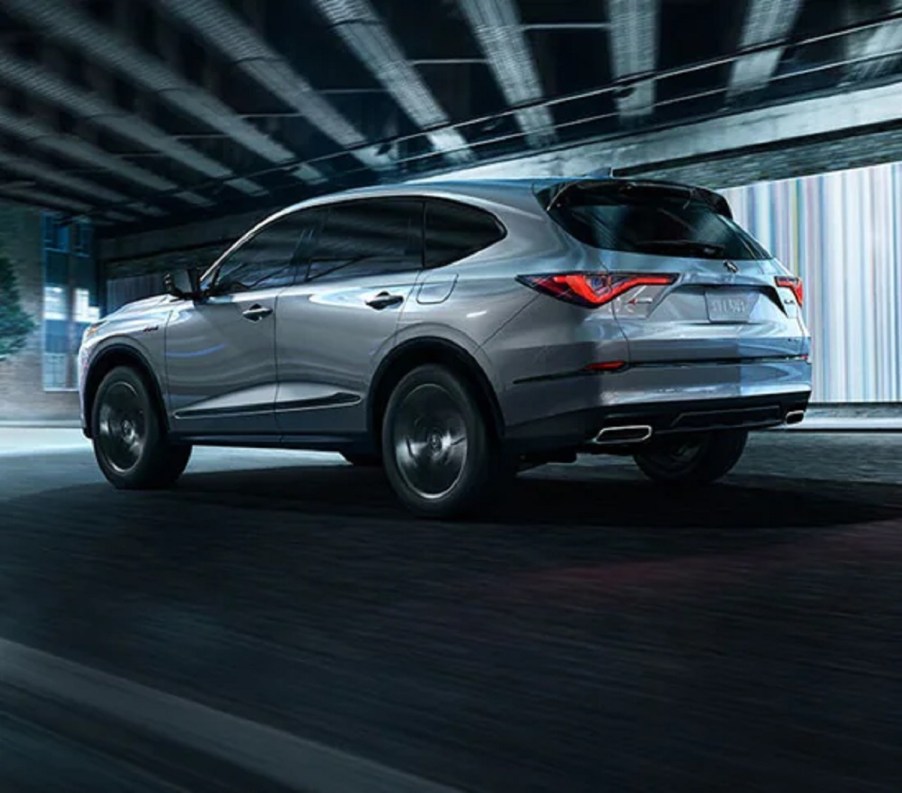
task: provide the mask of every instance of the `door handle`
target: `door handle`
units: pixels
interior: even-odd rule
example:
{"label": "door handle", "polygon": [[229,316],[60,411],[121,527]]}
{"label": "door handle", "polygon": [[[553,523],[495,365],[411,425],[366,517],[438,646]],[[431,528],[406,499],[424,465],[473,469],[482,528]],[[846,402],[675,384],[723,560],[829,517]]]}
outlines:
{"label": "door handle", "polygon": [[400,295],[393,295],[384,291],[369,300],[365,301],[368,306],[377,310],[381,310],[385,308],[397,305],[403,302],[404,297]]}
{"label": "door handle", "polygon": [[272,308],[266,307],[259,304],[254,304],[242,312],[243,316],[249,320],[255,322],[260,320],[268,316],[273,313]]}

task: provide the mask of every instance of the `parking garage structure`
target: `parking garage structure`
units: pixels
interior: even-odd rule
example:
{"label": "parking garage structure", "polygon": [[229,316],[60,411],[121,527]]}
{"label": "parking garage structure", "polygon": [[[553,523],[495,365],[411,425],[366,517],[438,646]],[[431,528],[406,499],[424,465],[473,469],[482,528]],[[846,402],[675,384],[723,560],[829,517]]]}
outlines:
{"label": "parking garage structure", "polygon": [[[382,790],[465,791],[742,788],[895,790],[902,691],[892,663],[899,626],[902,380],[902,4],[895,0],[573,0],[436,0],[0,0],[0,551],[4,608],[0,631],[0,787],[46,790]],[[738,222],[805,284],[804,316],[812,335],[813,406],[800,426],[754,434],[741,464],[721,483],[700,493],[651,489],[624,458],[585,457],[526,471],[479,517],[464,524],[414,519],[395,502],[380,468],[352,468],[337,455],[283,450],[198,449],[177,489],[143,493],[113,492],[103,480],[78,424],[78,346],[85,328],[131,301],[162,293],[164,274],[208,265],[253,225],[281,207],[344,189],[412,181],[610,176],[695,183],[723,194]]]}

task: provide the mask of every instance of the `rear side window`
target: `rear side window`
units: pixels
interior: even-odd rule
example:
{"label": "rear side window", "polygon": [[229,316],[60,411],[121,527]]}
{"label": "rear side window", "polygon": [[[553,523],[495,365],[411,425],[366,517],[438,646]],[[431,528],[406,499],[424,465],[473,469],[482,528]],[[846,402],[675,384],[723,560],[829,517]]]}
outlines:
{"label": "rear side window", "polygon": [[418,270],[422,268],[423,246],[422,234],[423,218],[423,205],[421,200],[388,198],[359,200],[335,205],[329,208],[325,223],[308,264],[307,280],[323,281]]}
{"label": "rear side window", "polygon": [[438,267],[452,263],[485,248],[503,238],[505,232],[499,221],[490,213],[475,207],[455,202],[435,199],[427,199],[425,218],[425,267],[430,268]]}
{"label": "rear side window", "polygon": [[663,188],[637,188],[620,187],[600,190],[570,190],[550,212],[551,216],[573,236],[588,245],[609,250],[697,258],[749,260],[771,258],[765,249],[730,218],[720,214],[703,200],[691,197],[688,192]]}

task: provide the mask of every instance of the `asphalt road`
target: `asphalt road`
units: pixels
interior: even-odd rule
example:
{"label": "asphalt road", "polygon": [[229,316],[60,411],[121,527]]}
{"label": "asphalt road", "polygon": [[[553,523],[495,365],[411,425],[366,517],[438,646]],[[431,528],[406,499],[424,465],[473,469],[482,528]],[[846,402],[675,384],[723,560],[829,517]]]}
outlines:
{"label": "asphalt road", "polygon": [[[419,781],[490,793],[684,790],[899,791],[902,764],[902,435],[769,433],[754,436],[745,458],[724,483],[692,493],[669,492],[644,482],[628,461],[601,459],[529,471],[479,522],[459,524],[414,520],[397,505],[380,470],[356,470],[330,455],[199,450],[176,491],[117,493],[102,480],[89,453],[73,436],[0,430],[0,638],[0,754],[0,791],[326,791],[340,764],[370,761]],[[250,730],[266,727],[274,738],[250,747]],[[282,741],[281,777],[265,766]],[[356,790],[400,789],[361,780]],[[206,733],[223,724],[218,750]]]}

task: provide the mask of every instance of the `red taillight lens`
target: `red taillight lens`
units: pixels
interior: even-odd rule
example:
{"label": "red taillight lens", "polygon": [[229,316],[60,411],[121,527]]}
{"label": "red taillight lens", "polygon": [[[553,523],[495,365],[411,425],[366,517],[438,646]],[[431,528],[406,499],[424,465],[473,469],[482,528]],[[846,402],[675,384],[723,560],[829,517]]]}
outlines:
{"label": "red taillight lens", "polygon": [[624,293],[641,286],[664,286],[672,284],[676,279],[675,275],[665,274],[580,273],[519,276],[517,280],[533,289],[563,300],[586,307],[595,308],[608,303]]}
{"label": "red taillight lens", "polygon": [[627,364],[625,361],[614,360],[588,364],[585,368],[586,371],[595,372],[615,372],[626,368]]}
{"label": "red taillight lens", "polygon": [[804,293],[804,289],[802,279],[794,276],[777,276],[775,280],[778,287],[783,287],[791,289],[799,306],[803,305]]}

